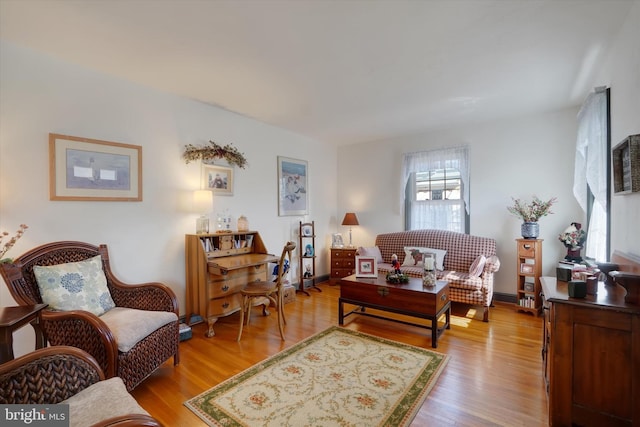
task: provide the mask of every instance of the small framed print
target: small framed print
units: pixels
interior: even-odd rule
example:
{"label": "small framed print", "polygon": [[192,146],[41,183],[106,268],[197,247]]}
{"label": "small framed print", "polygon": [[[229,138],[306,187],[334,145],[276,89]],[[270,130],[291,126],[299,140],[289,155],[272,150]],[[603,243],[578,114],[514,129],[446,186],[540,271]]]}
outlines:
{"label": "small framed print", "polygon": [[233,195],[233,169],[229,167],[208,164],[202,163],[202,188],[205,189],[210,190],[217,195]]}
{"label": "small framed print", "polygon": [[356,277],[365,278],[377,278],[377,262],[376,257],[366,256],[356,256]]}
{"label": "small framed print", "polygon": [[302,235],[306,237],[312,237],[312,229],[311,225],[303,225],[302,228]]}
{"label": "small framed print", "polygon": [[342,236],[340,233],[336,233],[332,234],[332,247],[335,248],[343,248],[344,246]]}
{"label": "small framed print", "polygon": [[533,274],[534,272],[534,268],[535,264],[525,263],[521,263],[520,268],[520,272],[523,274]]}

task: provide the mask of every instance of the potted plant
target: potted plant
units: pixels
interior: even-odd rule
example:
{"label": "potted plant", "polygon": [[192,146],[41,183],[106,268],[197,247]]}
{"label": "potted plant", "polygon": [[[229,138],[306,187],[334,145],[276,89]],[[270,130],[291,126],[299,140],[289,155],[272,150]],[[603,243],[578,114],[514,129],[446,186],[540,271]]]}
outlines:
{"label": "potted plant", "polygon": [[513,202],[513,205],[507,207],[509,212],[523,220],[521,227],[521,233],[523,238],[528,239],[536,239],[539,235],[539,226],[538,222],[541,217],[554,213],[551,210],[552,205],[557,202],[557,198],[553,197],[547,201],[543,201],[534,195],[532,201],[527,203],[519,199],[512,198]]}

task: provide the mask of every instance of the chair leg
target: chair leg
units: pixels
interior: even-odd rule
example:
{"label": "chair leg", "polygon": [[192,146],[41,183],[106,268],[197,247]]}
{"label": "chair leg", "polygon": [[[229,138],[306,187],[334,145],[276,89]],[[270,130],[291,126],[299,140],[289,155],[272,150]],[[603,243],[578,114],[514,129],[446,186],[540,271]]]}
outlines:
{"label": "chair leg", "polygon": [[282,318],[285,325],[287,324],[285,315],[284,310],[284,295],[279,295],[279,302],[281,309],[282,307],[281,312]]}
{"label": "chair leg", "polygon": [[241,310],[239,328],[237,339],[237,343],[238,342],[240,341],[243,329],[244,321],[246,306],[248,302],[248,297],[244,295],[241,305]]}
{"label": "chair leg", "polygon": [[286,319],[285,321],[283,306],[284,306],[283,301],[281,295],[278,295],[277,302],[278,325],[281,337],[282,340],[285,341],[284,331],[283,327],[283,323],[286,323]]}

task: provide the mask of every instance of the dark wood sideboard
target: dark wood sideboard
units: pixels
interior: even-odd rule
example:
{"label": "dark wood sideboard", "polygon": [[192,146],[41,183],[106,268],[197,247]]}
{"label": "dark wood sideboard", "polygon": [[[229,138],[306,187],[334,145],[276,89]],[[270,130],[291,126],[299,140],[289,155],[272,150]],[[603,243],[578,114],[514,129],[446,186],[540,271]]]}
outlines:
{"label": "dark wood sideboard", "polygon": [[541,282],[544,299],[544,336],[543,348],[544,372],[548,391],[549,425],[554,426],[640,426],[640,334],[640,306],[625,303],[624,298],[626,292],[621,285],[607,286],[600,281],[597,295],[589,295],[581,299],[568,297],[568,282],[556,281],[555,277],[542,277]]}

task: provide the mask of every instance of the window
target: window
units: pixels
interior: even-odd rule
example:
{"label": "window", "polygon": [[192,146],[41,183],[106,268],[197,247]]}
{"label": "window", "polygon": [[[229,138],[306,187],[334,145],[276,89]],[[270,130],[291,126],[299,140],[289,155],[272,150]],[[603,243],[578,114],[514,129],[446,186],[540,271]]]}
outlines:
{"label": "window", "polygon": [[467,233],[469,221],[468,162],[468,151],[466,147],[462,147],[405,154],[403,167],[405,204],[405,230],[424,229],[440,229]]}
{"label": "window", "polygon": [[610,158],[611,147],[610,126],[610,90],[603,87],[592,92],[585,101],[578,115],[578,133],[577,137],[573,192],[578,202],[587,215],[587,240],[584,256],[600,261],[608,261],[610,250],[610,203],[611,199]]}

